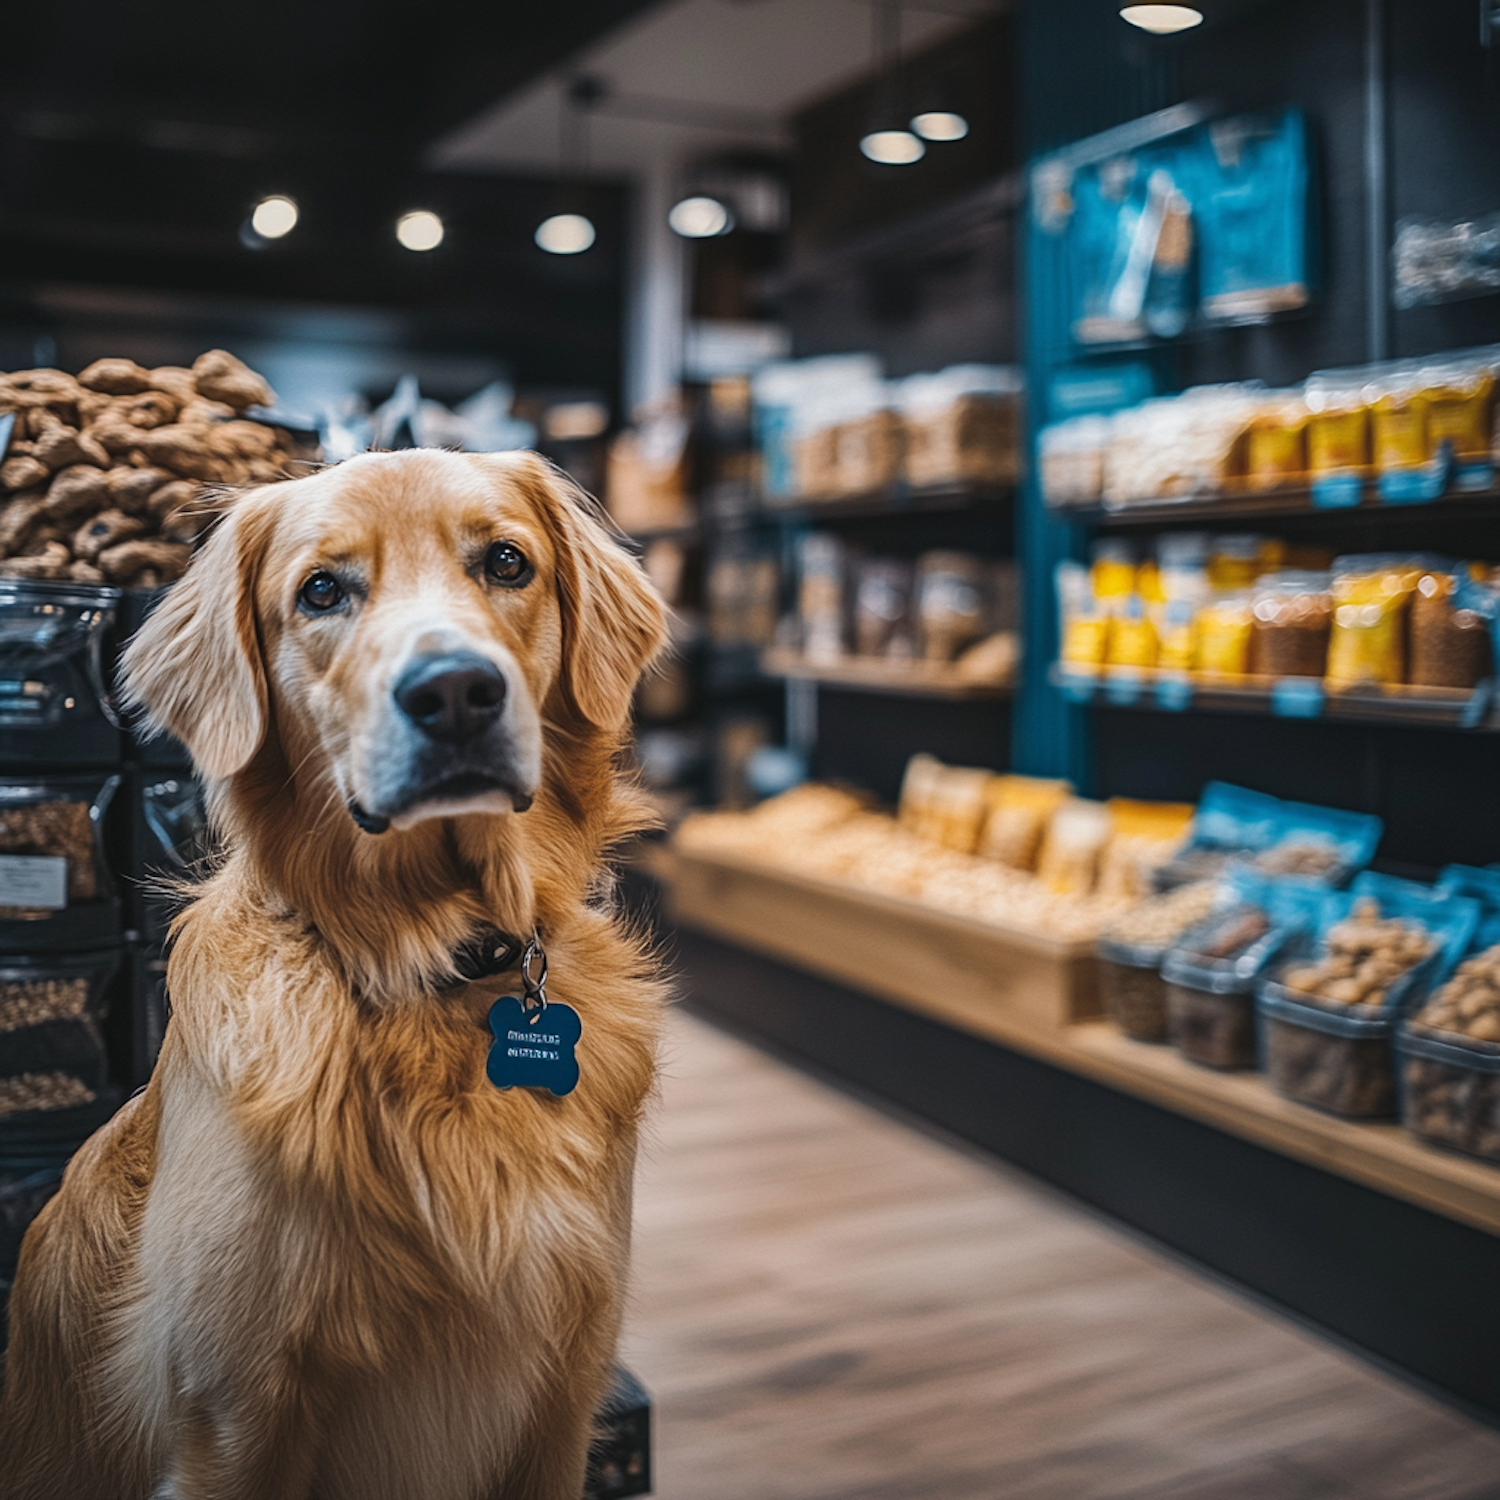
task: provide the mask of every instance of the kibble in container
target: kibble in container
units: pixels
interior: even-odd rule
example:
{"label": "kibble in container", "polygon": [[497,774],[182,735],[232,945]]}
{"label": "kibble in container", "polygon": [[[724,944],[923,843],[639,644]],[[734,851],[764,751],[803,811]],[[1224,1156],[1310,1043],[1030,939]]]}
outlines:
{"label": "kibble in container", "polygon": [[1287,940],[1287,931],[1273,926],[1268,912],[1257,903],[1243,902],[1226,908],[1192,930],[1163,960],[1161,973],[1166,986],[1170,1038],[1180,1053],[1201,1065],[1222,1070],[1250,1068],[1256,1065],[1255,987],[1262,972]]}
{"label": "kibble in container", "polygon": [[0,781],[0,950],[38,951],[97,946],[118,939],[119,904],[104,851],[102,822],[121,780],[118,774]]}
{"label": "kibble in container", "polygon": [[1138,1041],[1165,1043],[1169,1035],[1167,987],[1160,971],[1165,955],[1182,933],[1206,917],[1213,906],[1213,886],[1208,883],[1181,888],[1146,901],[1120,919],[1095,944],[1099,988],[1104,1009],[1126,1035]]}
{"label": "kibble in container", "polygon": [[1440,1145],[1500,1163],[1500,1044],[1489,1043],[1447,1032],[1432,1032],[1409,1024],[1398,1031],[1395,1040],[1403,1087],[1402,1121],[1413,1134]]}
{"label": "kibble in container", "polygon": [[120,736],[107,688],[104,666],[106,648],[115,624],[121,591],[111,587],[6,578],[0,580],[0,758],[74,764],[115,760],[120,752]]}
{"label": "kibble in container", "polygon": [[120,964],[118,951],[68,956],[12,956],[0,961],[0,1118],[86,1106],[95,1103],[106,1080],[106,1053],[101,1028],[109,984]]}

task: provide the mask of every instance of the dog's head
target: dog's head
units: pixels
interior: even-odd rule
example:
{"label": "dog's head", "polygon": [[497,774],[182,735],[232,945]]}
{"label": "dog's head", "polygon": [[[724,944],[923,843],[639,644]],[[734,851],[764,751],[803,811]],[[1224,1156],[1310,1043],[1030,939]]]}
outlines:
{"label": "dog's head", "polygon": [[626,723],[634,685],[664,639],[663,610],[641,569],[613,541],[567,482],[534,454],[470,455],[422,450],[359,457],[310,477],[250,492],[238,499],[125,654],[126,690],[154,727],[181,738],[208,779],[227,782],[273,751],[292,779],[322,777],[325,790],[368,835],[456,815],[520,813],[529,807],[542,779],[547,725],[617,737]]}

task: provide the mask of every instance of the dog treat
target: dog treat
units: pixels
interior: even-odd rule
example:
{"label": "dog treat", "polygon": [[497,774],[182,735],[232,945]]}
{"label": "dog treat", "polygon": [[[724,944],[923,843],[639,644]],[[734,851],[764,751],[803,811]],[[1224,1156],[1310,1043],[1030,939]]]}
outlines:
{"label": "dog treat", "polygon": [[1500,945],[1462,962],[1449,981],[1431,997],[1413,1020],[1413,1024],[1436,1031],[1448,1032],[1489,1043],[1500,1043]]}
{"label": "dog treat", "polygon": [[1100,941],[1096,954],[1101,995],[1106,1011],[1130,1038],[1159,1043],[1168,1039],[1169,1021],[1166,984],[1160,973],[1161,958],[1176,939],[1210,915],[1215,895],[1212,884],[1187,885],[1139,904],[1107,929]]}
{"label": "dog treat", "polygon": [[1391,984],[1432,952],[1433,939],[1419,927],[1398,919],[1381,919],[1378,902],[1367,898],[1356,902],[1348,918],[1330,927],[1324,939],[1326,951],[1321,958],[1289,968],[1280,978],[1288,989],[1315,1000],[1339,1005],[1377,1007],[1383,1004]]}
{"label": "dog treat", "polygon": [[127,395],[147,390],[151,385],[150,373],[132,360],[121,358],[104,358],[96,361],[81,372],[78,378],[79,384],[89,389],[113,395]]}
{"label": "dog treat", "polygon": [[288,477],[293,460],[308,457],[285,430],[244,416],[248,408],[272,404],[275,395],[261,377],[225,350],[211,350],[191,368],[165,366],[149,370],[128,359],[100,359],[76,379],[60,371],[43,369],[0,375],[0,413],[16,413],[12,442],[0,457],[0,576],[104,582],[131,587],[152,587],[180,576],[188,553],[213,517],[213,510],[193,508],[211,487],[270,483]]}
{"label": "dog treat", "polygon": [[85,1017],[92,989],[87,978],[79,976],[26,979],[14,976],[0,978],[0,1034],[55,1021],[76,1021]]}
{"label": "dog treat", "polygon": [[25,1073],[0,1079],[0,1117],[23,1112],[56,1110],[92,1103],[97,1096],[94,1091],[73,1075],[61,1072]]}
{"label": "dog treat", "polygon": [[1230,1070],[1253,1067],[1256,1060],[1254,997],[1248,992],[1217,993],[1170,981],[1166,986],[1170,1038],[1179,1052],[1199,1064],[1221,1070]]}
{"label": "dog treat", "polygon": [[1251,863],[1258,871],[1275,876],[1292,875],[1310,877],[1324,877],[1344,862],[1338,849],[1326,843],[1293,838],[1287,840],[1256,856]]}

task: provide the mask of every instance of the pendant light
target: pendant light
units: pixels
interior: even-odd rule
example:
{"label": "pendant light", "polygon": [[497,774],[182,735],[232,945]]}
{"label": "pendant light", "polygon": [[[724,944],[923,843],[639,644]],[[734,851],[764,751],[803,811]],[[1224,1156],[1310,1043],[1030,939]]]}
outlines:
{"label": "pendant light", "polygon": [[1132,25],[1157,35],[1168,35],[1190,29],[1202,24],[1204,17],[1201,11],[1186,5],[1176,4],[1139,4],[1125,6],[1120,12],[1121,17]]}
{"label": "pendant light", "polygon": [[869,160],[884,165],[910,165],[922,159],[926,150],[923,139],[904,124],[905,114],[901,107],[900,41],[901,11],[900,0],[872,0],[873,48],[876,77],[874,108],[865,133],[860,140],[860,149]]}
{"label": "pendant light", "polygon": [[[600,79],[582,75],[571,80],[563,93],[560,114],[560,158],[564,183],[559,199],[576,199],[580,194],[577,188],[569,189],[568,180],[582,181],[588,170],[589,112],[604,95],[604,87]],[[585,252],[597,241],[597,231],[592,221],[574,202],[560,202],[556,210],[539,224],[534,233],[534,243],[547,254],[573,255]]]}

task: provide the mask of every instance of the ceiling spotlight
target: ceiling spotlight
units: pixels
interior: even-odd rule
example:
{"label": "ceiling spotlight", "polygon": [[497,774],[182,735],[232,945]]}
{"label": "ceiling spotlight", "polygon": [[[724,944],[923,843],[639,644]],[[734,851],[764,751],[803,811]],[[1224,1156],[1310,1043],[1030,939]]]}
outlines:
{"label": "ceiling spotlight", "polygon": [[860,149],[867,158],[881,164],[903,165],[915,163],[925,155],[925,145],[918,136],[906,129],[880,129],[865,135],[860,141]]}
{"label": "ceiling spotlight", "polygon": [[1187,30],[1202,24],[1204,18],[1201,12],[1189,6],[1174,4],[1141,4],[1125,6],[1120,12],[1121,17],[1129,23],[1154,34],[1165,35]]}
{"label": "ceiling spotlight", "polygon": [[445,233],[445,227],[442,220],[436,213],[426,210],[416,210],[403,214],[398,220],[396,226],[396,238],[408,250],[423,252],[432,250],[442,243]]}
{"label": "ceiling spotlight", "polygon": [[534,238],[537,245],[549,254],[570,255],[586,252],[595,242],[596,232],[593,223],[584,215],[573,213],[561,213],[549,217],[538,226]]}
{"label": "ceiling spotlight", "polygon": [[278,239],[290,233],[298,222],[299,212],[296,202],[288,196],[275,195],[264,198],[256,205],[251,218],[251,228],[264,239]]}
{"label": "ceiling spotlight", "polygon": [[691,196],[680,201],[669,211],[668,222],[673,231],[685,238],[708,238],[720,236],[730,231],[734,224],[733,216],[725,204],[710,196]]}
{"label": "ceiling spotlight", "polygon": [[928,110],[916,115],[910,122],[912,131],[927,141],[940,142],[949,142],[963,139],[969,132],[969,123],[963,115],[947,110]]}

